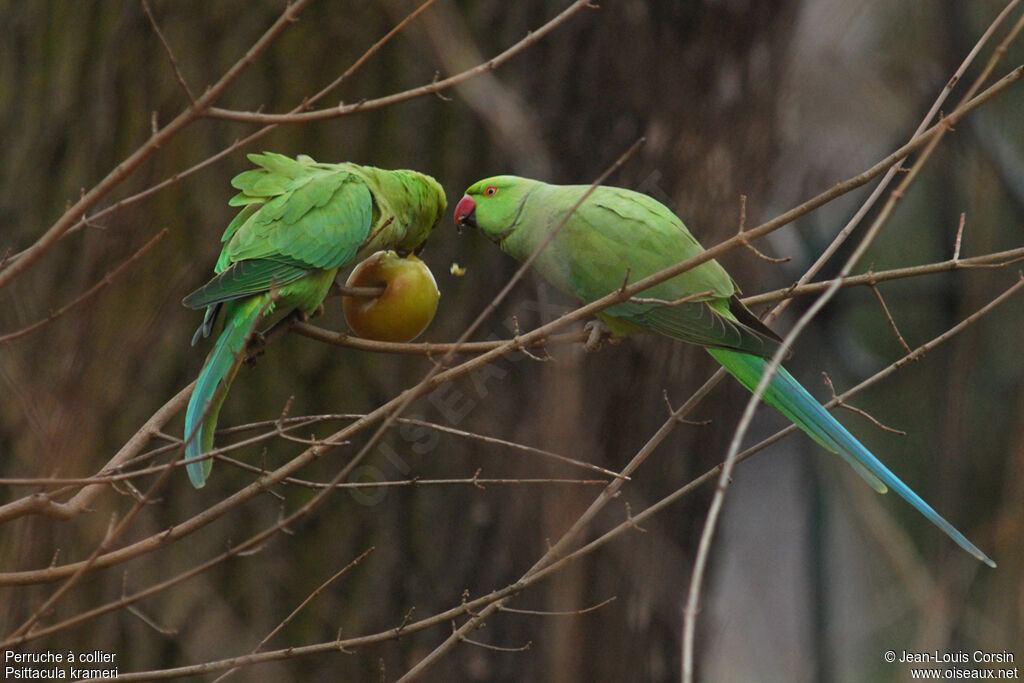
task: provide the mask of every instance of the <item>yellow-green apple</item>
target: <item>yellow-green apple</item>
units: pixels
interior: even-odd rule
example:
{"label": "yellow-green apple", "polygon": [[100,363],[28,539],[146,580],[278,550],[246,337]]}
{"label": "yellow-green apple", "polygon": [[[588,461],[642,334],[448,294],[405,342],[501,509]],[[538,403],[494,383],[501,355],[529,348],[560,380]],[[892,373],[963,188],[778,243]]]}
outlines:
{"label": "yellow-green apple", "polygon": [[346,319],[353,332],[360,337],[381,341],[406,342],[412,341],[429,325],[437,309],[440,294],[431,271],[419,258],[411,254],[403,258],[394,251],[377,251],[357,265],[345,284],[352,287],[370,287],[383,285],[386,289],[378,296],[343,296],[343,308]]}

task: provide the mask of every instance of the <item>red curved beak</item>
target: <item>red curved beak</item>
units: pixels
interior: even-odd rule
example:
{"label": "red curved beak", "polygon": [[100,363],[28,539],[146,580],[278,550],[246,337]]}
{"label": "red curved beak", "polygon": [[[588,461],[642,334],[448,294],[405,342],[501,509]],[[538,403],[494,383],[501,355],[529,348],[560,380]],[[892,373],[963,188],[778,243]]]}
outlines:
{"label": "red curved beak", "polygon": [[460,228],[467,225],[475,228],[475,210],[476,206],[475,202],[469,194],[463,196],[456,206],[454,212],[454,223]]}

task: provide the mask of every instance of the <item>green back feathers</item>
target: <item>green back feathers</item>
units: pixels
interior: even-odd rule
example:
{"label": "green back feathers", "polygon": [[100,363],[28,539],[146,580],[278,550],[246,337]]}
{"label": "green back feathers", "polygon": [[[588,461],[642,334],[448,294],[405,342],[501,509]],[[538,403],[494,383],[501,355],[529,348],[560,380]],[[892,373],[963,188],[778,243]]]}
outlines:
{"label": "green back feathers", "polygon": [[185,306],[200,308],[296,282],[312,271],[337,269],[376,250],[396,248],[411,252],[422,244],[446,209],[444,191],[433,178],[413,171],[390,171],[348,163],[324,164],[304,155],[294,159],[275,153],[249,154],[248,158],[258,167],[236,175],[231,184],[240,191],[228,203],[242,208],[222,234],[223,248],[214,271],[219,275],[184,300]]}
{"label": "green back feathers", "polygon": [[363,242],[369,237],[373,238],[373,248],[397,248],[410,251],[420,246],[444,213],[447,206],[443,189],[431,176],[408,170],[386,170],[349,163],[329,164],[317,162],[305,155],[294,159],[273,153],[249,154],[249,159],[260,168],[239,173],[231,182],[240,192],[228,203],[245,207],[229,225],[222,238],[226,245],[218,267],[248,258],[265,258],[275,253],[293,257],[314,267],[337,267],[350,261],[360,249],[368,254]]}
{"label": "green back feathers", "polygon": [[245,207],[226,229],[223,239],[226,243],[218,264],[221,270],[231,263],[244,260],[282,257],[311,268],[336,268],[350,260],[368,234],[372,224],[373,200],[365,183],[342,164],[326,169],[276,154],[249,154],[250,159],[262,168],[243,172],[232,179],[232,185],[241,191],[229,203]]}

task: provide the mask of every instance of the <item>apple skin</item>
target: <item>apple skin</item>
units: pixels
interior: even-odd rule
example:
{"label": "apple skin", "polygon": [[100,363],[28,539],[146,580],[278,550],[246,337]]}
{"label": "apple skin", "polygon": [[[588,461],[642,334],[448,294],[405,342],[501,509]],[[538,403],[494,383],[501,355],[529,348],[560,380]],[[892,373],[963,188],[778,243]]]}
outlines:
{"label": "apple skin", "polygon": [[379,297],[365,297],[345,296],[342,303],[346,321],[357,336],[377,341],[408,342],[420,335],[432,320],[437,309],[440,295],[436,282],[429,268],[415,254],[402,258],[394,250],[375,252],[355,267],[346,282],[347,286],[374,286],[385,285],[385,290]]}

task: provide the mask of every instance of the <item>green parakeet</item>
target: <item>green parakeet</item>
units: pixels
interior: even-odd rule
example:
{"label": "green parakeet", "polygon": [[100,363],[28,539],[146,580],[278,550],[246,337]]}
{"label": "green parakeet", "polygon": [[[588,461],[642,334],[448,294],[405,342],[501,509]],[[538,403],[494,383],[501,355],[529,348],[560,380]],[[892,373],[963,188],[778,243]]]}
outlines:
{"label": "green parakeet", "polygon": [[[186,459],[192,460],[211,450],[218,412],[241,361],[247,339],[260,319],[274,312],[296,309],[309,316],[319,308],[340,268],[382,249],[412,252],[421,246],[446,209],[444,189],[431,177],[410,170],[386,170],[349,163],[321,164],[304,155],[294,159],[273,152],[248,156],[259,168],[238,174],[231,182],[239,191],[228,204],[243,207],[221,236],[224,246],[215,267],[216,277],[183,299],[184,306],[207,312],[191,343],[209,335],[220,312],[224,313],[225,325],[199,375],[187,409],[185,423]],[[212,458],[186,464],[192,485],[202,488],[212,466]]]}
{"label": "green parakeet", "polygon": [[[621,287],[627,274],[633,282],[692,257],[704,250],[678,217],[662,204],[647,195],[620,188],[599,186],[571,216],[533,264],[549,283],[589,304]],[[767,361],[778,347],[780,339],[740,303],[734,281],[713,259],[654,286],[645,293],[646,302],[631,300],[612,305],[598,314],[616,335],[646,330],[702,346],[751,392],[758,384]],[[455,223],[475,227],[510,255],[520,261],[527,259],[559,225],[589,186],[558,186],[514,176],[496,176],[479,181],[470,187],[455,209]],[[877,492],[895,491],[976,558],[994,567],[995,563],[898,478],[837,421],[781,366],[764,393],[763,400],[780,411],[822,446],[841,455]],[[685,303],[665,305],[685,297],[710,292]]]}

